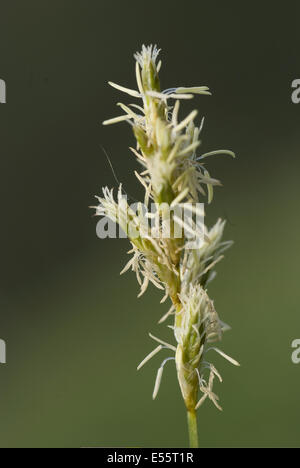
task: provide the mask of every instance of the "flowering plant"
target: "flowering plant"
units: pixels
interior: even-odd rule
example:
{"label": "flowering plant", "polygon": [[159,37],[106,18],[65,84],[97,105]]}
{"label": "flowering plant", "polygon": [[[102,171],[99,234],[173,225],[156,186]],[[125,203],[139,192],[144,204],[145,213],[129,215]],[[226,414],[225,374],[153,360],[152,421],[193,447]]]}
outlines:
{"label": "flowering plant", "polygon": [[[156,46],[143,46],[142,52],[135,54],[137,91],[109,82],[112,87],[142,101],[142,105],[118,103],[124,113],[118,117],[105,121],[104,125],[125,121],[131,125],[136,141],[136,148],[130,148],[142,168],[142,173],[134,173],[145,190],[144,204],[140,203],[135,211],[130,207],[120,184],[116,201],[113,192],[105,186],[95,213],[118,223],[130,239],[132,256],[122,272],[130,269],[135,272],[140,288],[140,295],[144,294],[150,282],[165,292],[162,302],[170,298],[171,306],[160,322],[172,317],[175,344],[170,344],[150,335],[159,345],[139,364],[138,370],[151,358],[165,348],[173,354],[164,360],[158,370],[153,393],[153,400],[157,396],[165,364],[170,360],[175,360],[179,384],[187,411],[190,442],[191,447],[198,446],[196,411],[205,400],[209,398],[220,411],[219,397],[213,391],[214,378],[222,380],[220,373],[207,357],[211,351],[217,352],[234,365],[240,364],[211,343],[221,340],[222,332],[228,327],[221,321],[207,292],[207,285],[215,276],[215,266],[223,257],[223,253],[232,243],[222,241],[225,222],[219,219],[210,230],[204,224],[200,230],[194,218],[201,213],[201,197],[208,196],[208,204],[213,200],[213,187],[221,183],[210,175],[206,166],[206,159],[212,155],[224,154],[235,155],[229,150],[220,150],[198,155],[203,120],[198,128],[195,124],[197,110],[193,111],[182,120],[179,119],[180,101],[193,98],[196,94],[211,95],[207,86],[170,88],[162,91],[160,87],[159,72],[162,63],[158,59],[159,51]],[[157,208],[150,232],[143,214],[143,206],[148,207],[150,202],[154,202]],[[177,213],[177,209],[187,209],[191,215],[189,221],[183,220]],[[191,231],[198,242],[191,249],[189,235]],[[183,228],[183,233],[179,236],[174,233],[179,228]],[[166,235],[166,220],[170,221]]]}

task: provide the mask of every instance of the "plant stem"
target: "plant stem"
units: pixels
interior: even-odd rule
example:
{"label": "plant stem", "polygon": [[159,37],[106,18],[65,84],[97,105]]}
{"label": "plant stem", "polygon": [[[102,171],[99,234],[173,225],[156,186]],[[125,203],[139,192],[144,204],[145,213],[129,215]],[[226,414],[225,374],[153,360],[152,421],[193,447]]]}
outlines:
{"label": "plant stem", "polygon": [[197,421],[196,412],[193,410],[191,410],[187,412],[188,426],[189,436],[190,448],[197,448],[199,447],[198,442],[198,438]]}

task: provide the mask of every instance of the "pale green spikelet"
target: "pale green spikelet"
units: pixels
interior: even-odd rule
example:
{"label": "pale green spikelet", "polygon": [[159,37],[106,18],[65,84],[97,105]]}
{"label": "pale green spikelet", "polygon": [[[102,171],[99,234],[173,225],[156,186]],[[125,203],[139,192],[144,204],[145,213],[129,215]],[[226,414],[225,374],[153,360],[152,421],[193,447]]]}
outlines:
{"label": "pale green spikelet", "polygon": [[[180,102],[198,95],[211,95],[207,86],[199,86],[170,88],[162,91],[159,78],[161,62],[157,63],[159,52],[156,46],[143,46],[141,52],[135,54],[137,91],[109,82],[114,88],[134,98],[141,99],[142,104],[118,104],[124,114],[106,121],[105,125],[125,121],[131,124],[136,142],[136,148],[131,148],[143,170],[135,175],[145,190],[144,206],[155,201],[159,213],[150,229],[144,217],[132,210],[123,199],[121,185],[116,202],[109,188],[103,189],[103,196],[98,198],[97,214],[108,217],[119,224],[127,234],[132,246],[132,256],[122,272],[131,269],[135,272],[143,294],[150,282],[166,292],[162,301],[171,298],[171,306],[160,322],[164,321],[170,317],[174,317],[174,332],[176,347],[150,335],[159,344],[140,364],[139,369],[151,358],[164,349],[171,351],[172,356],[164,360],[158,371],[153,396],[157,395],[161,381],[164,365],[171,359],[175,359],[179,384],[187,410],[192,413],[208,398],[221,410],[218,399],[212,389],[214,377],[223,380],[214,365],[207,361],[207,353],[214,350],[234,364],[239,364],[216,347],[209,347],[211,342],[220,340],[224,327],[207,292],[207,286],[215,274],[215,266],[223,257],[223,253],[232,243],[222,241],[225,222],[220,220],[210,229],[204,228],[203,238],[197,248],[190,249],[186,229],[194,229],[195,221],[190,226],[179,220],[175,212],[171,216],[166,206],[175,210],[190,207],[193,218],[197,213],[197,204],[207,199],[210,204],[213,198],[213,188],[222,184],[210,175],[206,166],[206,158],[220,154],[235,155],[229,150],[220,150],[198,155],[203,122],[198,126],[194,123],[198,113],[195,109],[180,121]],[[169,235],[165,236],[165,222],[168,218],[172,220]],[[179,226],[185,229],[182,235],[177,237],[175,233]],[[129,230],[131,224],[135,229]]]}

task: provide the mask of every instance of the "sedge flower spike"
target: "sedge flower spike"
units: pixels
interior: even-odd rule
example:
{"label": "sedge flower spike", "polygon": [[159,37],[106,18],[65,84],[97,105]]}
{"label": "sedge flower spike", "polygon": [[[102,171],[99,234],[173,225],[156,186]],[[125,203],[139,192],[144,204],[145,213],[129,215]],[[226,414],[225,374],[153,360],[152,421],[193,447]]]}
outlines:
{"label": "sedge flower spike", "polygon": [[[233,365],[240,364],[211,343],[221,340],[222,334],[229,327],[221,321],[207,292],[207,285],[215,276],[215,266],[223,257],[223,253],[232,243],[222,241],[225,222],[219,219],[210,230],[204,225],[201,239],[196,248],[190,248],[186,232],[192,228],[175,214],[171,215],[166,206],[175,210],[188,208],[193,216],[198,212],[200,203],[207,199],[208,203],[212,203],[214,187],[220,185],[219,181],[210,175],[206,165],[208,157],[221,154],[234,155],[232,151],[220,150],[199,154],[200,136],[203,126],[203,118],[199,127],[194,123],[198,113],[195,109],[182,119],[179,115],[181,102],[199,95],[211,95],[207,86],[175,87],[161,90],[159,75],[161,64],[158,60],[159,52],[156,46],[149,45],[134,55],[137,90],[130,89],[109,81],[113,88],[141,101],[129,104],[117,103],[123,113],[102,123],[106,125],[124,121],[131,125],[136,142],[136,148],[130,148],[143,170],[134,174],[146,193],[143,201],[135,211],[129,206],[120,184],[115,200],[113,191],[105,187],[95,213],[119,224],[131,243],[131,258],[121,273],[130,269],[135,272],[140,288],[140,296],[144,293],[150,283],[164,291],[163,302],[170,298],[170,308],[163,316],[159,323],[172,318],[174,323],[168,326],[174,331],[174,343],[170,344],[150,334],[157,346],[139,365],[138,370],[149,360],[166,349],[171,353],[159,367],[154,387],[153,398],[157,396],[162,379],[165,364],[171,360],[175,361],[179,384],[188,415],[190,446],[197,446],[196,410],[208,399],[221,410],[218,396],[212,391],[215,377],[221,382],[223,378],[208,357],[213,351],[221,355]],[[148,207],[150,202],[155,203],[157,211],[150,229],[142,213],[142,206]],[[165,235],[165,222],[168,216],[171,221],[169,232]],[[177,227],[185,228],[182,235],[174,235]]]}

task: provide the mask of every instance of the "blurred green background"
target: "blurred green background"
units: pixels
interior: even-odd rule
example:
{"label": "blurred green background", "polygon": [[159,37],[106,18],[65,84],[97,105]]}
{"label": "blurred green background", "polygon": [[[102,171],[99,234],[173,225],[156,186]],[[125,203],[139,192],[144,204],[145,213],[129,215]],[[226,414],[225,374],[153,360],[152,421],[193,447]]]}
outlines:
{"label": "blurred green background", "polygon": [[7,104],[0,107],[1,171],[1,227],[0,337],[7,342],[7,365],[0,365],[0,447],[58,447],[109,446],[184,447],[187,443],[185,412],[172,363],[166,367],[158,400],[153,402],[151,397],[159,356],[137,374],[136,365],[153,347],[148,331],[172,341],[171,331],[156,323],[168,306],[159,304],[160,295],[150,288],[146,295],[137,300],[138,288],[133,274],[119,277],[129,249],[126,240],[98,240],[95,233],[96,221],[88,207],[104,185],[117,186],[100,145],[106,148],[118,177],[133,197],[140,194],[133,172],[137,165],[127,148],[134,141],[127,124],[101,128],[101,121],[119,114],[114,104],[124,97],[106,85],[108,79],[131,87],[135,85],[133,53],[144,43],[157,43],[163,50],[162,87],[207,85],[213,90],[213,97],[198,97],[192,102],[206,118],[203,136],[203,152],[226,147],[234,150],[239,158],[216,157],[209,162],[212,173],[223,181],[224,187],[218,189],[206,220],[212,222],[219,216],[228,219],[226,237],[235,241],[210,289],[220,316],[233,328],[223,339],[222,348],[243,363],[239,370],[217,357],[215,361],[225,380],[215,386],[225,412],[219,413],[208,401],[199,412],[200,445],[204,447],[300,446],[300,365],[291,364],[291,341],[300,337],[299,238],[300,107],[291,103],[291,81],[299,77],[299,4],[285,2],[284,7],[267,2],[256,7],[252,3],[187,1],[182,4],[167,0],[160,2],[80,0],[16,0],[0,4],[0,77],[7,82]]}

